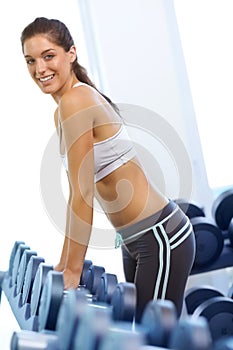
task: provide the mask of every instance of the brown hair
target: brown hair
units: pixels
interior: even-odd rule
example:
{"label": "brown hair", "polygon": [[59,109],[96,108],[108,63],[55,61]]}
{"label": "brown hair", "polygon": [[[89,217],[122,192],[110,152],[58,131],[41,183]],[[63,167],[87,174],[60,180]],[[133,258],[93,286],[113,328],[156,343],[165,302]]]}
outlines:
{"label": "brown hair", "polygon": [[[41,34],[47,35],[50,41],[63,48],[67,53],[72,45],[74,45],[74,41],[66,25],[62,22],[56,19],[48,19],[44,17],[38,17],[32,22],[24,28],[21,35],[21,39],[22,51],[25,40],[29,39],[36,35]],[[80,81],[89,85],[96,89],[111,105],[118,114],[119,110],[116,104],[113,103],[110,98],[105,95],[98,90],[95,85],[88,76],[87,71],[84,67],[79,64],[77,56],[76,59],[73,63],[73,70],[76,76]]]}

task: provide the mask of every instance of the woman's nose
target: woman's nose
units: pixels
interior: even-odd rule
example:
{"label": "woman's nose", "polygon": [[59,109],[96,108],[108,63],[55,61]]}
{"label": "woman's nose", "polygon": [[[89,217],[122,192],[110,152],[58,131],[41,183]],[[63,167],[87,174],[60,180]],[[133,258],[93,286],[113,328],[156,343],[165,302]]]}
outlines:
{"label": "woman's nose", "polygon": [[44,60],[38,60],[36,63],[36,71],[37,75],[42,75],[46,70],[46,66],[45,62],[42,61]]}

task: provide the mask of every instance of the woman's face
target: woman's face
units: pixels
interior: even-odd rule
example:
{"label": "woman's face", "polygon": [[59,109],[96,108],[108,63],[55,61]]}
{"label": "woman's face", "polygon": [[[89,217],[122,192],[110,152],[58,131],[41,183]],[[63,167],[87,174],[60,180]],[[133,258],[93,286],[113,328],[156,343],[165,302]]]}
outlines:
{"label": "woman's face", "polygon": [[72,83],[74,75],[72,68],[72,64],[76,58],[76,51],[73,45],[67,53],[66,51],[61,47],[50,41],[46,35],[37,35],[26,40],[23,47],[24,55],[28,68],[30,74],[32,78],[44,93],[53,95],[55,97],[60,97]]}

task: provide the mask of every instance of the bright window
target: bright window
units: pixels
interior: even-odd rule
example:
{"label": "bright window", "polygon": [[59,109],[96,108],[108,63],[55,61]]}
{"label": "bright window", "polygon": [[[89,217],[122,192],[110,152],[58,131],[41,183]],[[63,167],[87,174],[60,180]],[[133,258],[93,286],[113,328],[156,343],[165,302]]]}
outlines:
{"label": "bright window", "polygon": [[174,0],[174,3],[186,65],[199,130],[206,166],[209,183],[211,188],[222,187],[232,185],[233,167],[232,157],[233,143],[232,133],[233,121],[232,86],[233,78],[233,47],[232,43],[233,23],[232,19],[233,9],[233,4],[232,0],[193,0],[186,1],[180,0]]}

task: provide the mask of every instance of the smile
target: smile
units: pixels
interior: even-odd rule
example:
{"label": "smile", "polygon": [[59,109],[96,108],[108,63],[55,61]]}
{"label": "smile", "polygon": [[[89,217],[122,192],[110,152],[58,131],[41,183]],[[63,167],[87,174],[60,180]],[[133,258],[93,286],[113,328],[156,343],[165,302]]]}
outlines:
{"label": "smile", "polygon": [[54,74],[51,75],[43,78],[39,78],[39,81],[42,82],[46,82],[52,79],[53,79],[54,75]]}

